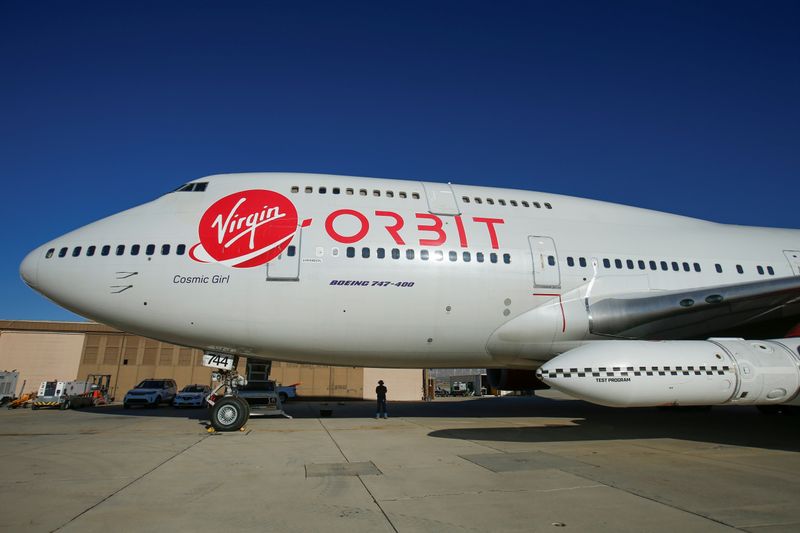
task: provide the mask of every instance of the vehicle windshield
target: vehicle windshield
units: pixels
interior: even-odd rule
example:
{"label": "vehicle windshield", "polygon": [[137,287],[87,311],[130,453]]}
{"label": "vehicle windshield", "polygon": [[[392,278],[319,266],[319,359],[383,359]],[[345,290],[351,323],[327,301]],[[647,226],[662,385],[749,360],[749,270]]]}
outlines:
{"label": "vehicle windshield", "polygon": [[140,389],[154,389],[163,388],[165,382],[157,380],[144,380],[138,384],[135,388]]}
{"label": "vehicle windshield", "polygon": [[182,392],[192,393],[193,392],[204,392],[204,390],[203,386],[197,385],[186,385],[182,390]]}

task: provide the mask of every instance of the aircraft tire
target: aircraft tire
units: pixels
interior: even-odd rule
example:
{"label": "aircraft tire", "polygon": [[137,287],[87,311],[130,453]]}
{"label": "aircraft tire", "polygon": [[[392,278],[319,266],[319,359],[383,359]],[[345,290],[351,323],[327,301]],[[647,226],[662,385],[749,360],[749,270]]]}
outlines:
{"label": "aircraft tire", "polygon": [[221,399],[215,403],[211,410],[210,416],[212,427],[218,431],[236,431],[243,427],[247,420],[249,409],[242,404],[245,400],[229,396]]}

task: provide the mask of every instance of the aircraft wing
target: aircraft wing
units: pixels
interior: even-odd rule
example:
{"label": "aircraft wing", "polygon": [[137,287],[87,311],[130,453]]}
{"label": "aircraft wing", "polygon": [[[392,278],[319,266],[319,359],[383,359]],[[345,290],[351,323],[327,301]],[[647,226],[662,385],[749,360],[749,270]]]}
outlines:
{"label": "aircraft wing", "polygon": [[727,337],[768,338],[783,337],[800,322],[800,276],[680,291],[663,292],[656,295],[642,293],[619,297],[600,298],[596,301],[587,300],[591,334],[620,338],[660,340],[679,339],[703,339],[714,336]]}

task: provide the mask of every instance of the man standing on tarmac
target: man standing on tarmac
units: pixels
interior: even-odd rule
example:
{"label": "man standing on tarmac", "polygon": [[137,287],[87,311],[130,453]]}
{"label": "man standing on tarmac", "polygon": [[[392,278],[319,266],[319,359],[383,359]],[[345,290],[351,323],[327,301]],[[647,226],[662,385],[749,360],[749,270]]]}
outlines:
{"label": "man standing on tarmac", "polygon": [[388,415],[386,407],[386,402],[387,388],[384,384],[383,380],[379,380],[375,391],[377,396],[377,410],[375,418],[377,419],[381,417],[381,414],[384,419],[388,419]]}

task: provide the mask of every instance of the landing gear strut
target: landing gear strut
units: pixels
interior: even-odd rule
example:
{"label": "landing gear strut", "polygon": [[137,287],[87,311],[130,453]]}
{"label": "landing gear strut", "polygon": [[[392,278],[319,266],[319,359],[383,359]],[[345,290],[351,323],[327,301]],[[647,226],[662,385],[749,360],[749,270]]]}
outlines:
{"label": "landing gear strut", "polygon": [[212,427],[218,431],[236,431],[242,428],[248,420],[250,415],[250,410],[248,402],[238,396],[238,389],[246,384],[246,379],[237,373],[236,368],[238,361],[238,356],[213,353],[205,353],[203,357],[203,365],[215,369],[213,377],[219,384],[208,397],[207,402],[210,407],[210,419]]}

